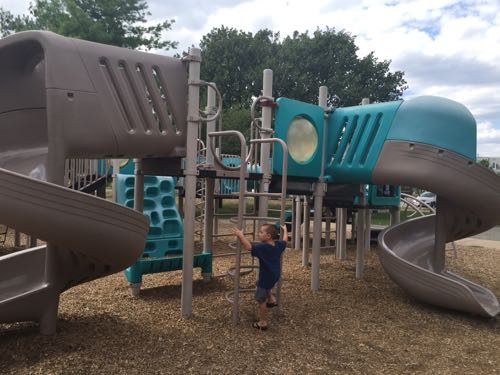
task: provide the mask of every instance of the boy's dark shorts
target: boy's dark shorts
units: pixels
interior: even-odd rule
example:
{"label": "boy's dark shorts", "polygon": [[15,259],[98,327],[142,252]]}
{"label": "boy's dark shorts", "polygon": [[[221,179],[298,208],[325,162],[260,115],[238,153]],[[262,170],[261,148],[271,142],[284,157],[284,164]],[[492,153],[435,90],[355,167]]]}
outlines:
{"label": "boy's dark shorts", "polygon": [[257,286],[255,294],[255,299],[258,303],[262,303],[266,302],[271,293],[271,289],[265,289]]}

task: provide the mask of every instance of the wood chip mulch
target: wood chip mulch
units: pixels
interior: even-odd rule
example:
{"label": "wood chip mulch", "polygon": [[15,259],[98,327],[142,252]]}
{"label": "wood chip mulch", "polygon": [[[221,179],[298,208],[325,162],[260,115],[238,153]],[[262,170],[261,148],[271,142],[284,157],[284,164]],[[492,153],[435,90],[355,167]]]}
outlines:
{"label": "wood chip mulch", "polygon": [[[323,251],[321,259],[321,291],[310,291],[310,270],[301,266],[301,251],[289,250],[285,255],[281,312],[273,311],[270,315],[270,328],[265,332],[260,332],[250,326],[256,320],[256,306],[251,294],[242,294],[239,326],[231,325],[231,305],[225,300],[225,293],[232,289],[232,281],[226,274],[235,257],[216,258],[214,262],[214,279],[208,283],[202,282],[200,272],[195,270],[193,314],[190,319],[180,317],[181,271],[145,276],[140,298],[132,298],[122,272],[71,289],[61,296],[58,330],[56,336],[41,336],[35,323],[0,324],[0,374],[313,374],[500,374],[500,319],[487,319],[420,304],[407,295],[386,276],[378,261],[375,244],[366,258],[364,279],[355,279],[354,249],[350,247],[347,260],[337,261],[331,251]],[[500,297],[500,250],[459,246],[456,260],[450,250],[447,261],[449,268],[487,287]],[[226,242],[218,242],[214,252],[232,251]],[[254,275],[243,276],[244,283],[252,284]]]}

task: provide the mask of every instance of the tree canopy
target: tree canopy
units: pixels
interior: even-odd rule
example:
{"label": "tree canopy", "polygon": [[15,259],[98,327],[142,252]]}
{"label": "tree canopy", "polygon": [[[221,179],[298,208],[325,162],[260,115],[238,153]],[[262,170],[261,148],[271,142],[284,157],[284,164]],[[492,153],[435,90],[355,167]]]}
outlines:
{"label": "tree canopy", "polygon": [[[253,98],[259,96],[262,85],[262,73],[265,68],[273,69],[273,96],[278,97],[283,96],[311,103],[318,103],[318,86],[325,85],[329,90],[329,103],[332,104],[334,95],[340,96],[342,106],[358,105],[362,98],[369,98],[371,102],[385,102],[399,99],[407,87],[403,71],[390,72],[390,60],[379,61],[372,52],[365,56],[359,58],[354,36],[345,31],[338,31],[334,29],[318,30],[311,34],[297,32],[281,40],[279,34],[267,29],[261,30],[254,34],[222,26],[203,36],[200,45],[202,52],[201,76],[204,80],[216,82],[223,97],[224,114],[223,129],[235,129],[247,134],[250,122],[249,109]],[[235,142],[228,142],[223,152],[239,154],[239,149]]]}
{"label": "tree canopy", "polygon": [[407,87],[403,71],[390,72],[390,60],[378,61],[373,52],[363,57],[357,57],[358,48],[355,43],[355,37],[345,31],[338,31],[334,29],[316,30],[313,34],[296,32],[280,41],[279,34],[266,29],[254,34],[222,26],[214,29],[202,38],[200,45],[203,57],[202,70],[202,79],[216,82],[222,93],[225,107],[248,106],[254,96],[258,96],[262,83],[262,71],[266,68],[272,69],[274,73],[273,92],[275,96],[284,96],[312,103],[317,102],[318,88],[321,84],[329,87],[330,101],[334,95],[340,96],[342,105],[357,105],[363,97],[369,98],[371,102],[381,102],[399,99]]}
{"label": "tree canopy", "polygon": [[167,20],[151,26],[144,26],[149,15],[147,2],[143,0],[35,0],[30,6],[29,11],[30,15],[13,15],[10,11],[0,8],[0,32],[3,37],[14,32],[29,30],[48,30],[63,35],[123,47],[135,49],[168,49],[176,47],[177,42],[162,39],[162,32],[170,30],[174,21]]}

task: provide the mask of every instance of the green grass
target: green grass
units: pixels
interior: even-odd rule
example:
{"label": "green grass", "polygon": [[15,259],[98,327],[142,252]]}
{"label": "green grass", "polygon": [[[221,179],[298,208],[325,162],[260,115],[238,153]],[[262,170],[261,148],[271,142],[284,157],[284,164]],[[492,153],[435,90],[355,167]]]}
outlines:
{"label": "green grass", "polygon": [[[390,214],[388,210],[378,210],[372,211],[371,220],[372,224],[377,225],[382,225],[387,226],[390,222]],[[411,209],[406,210],[401,210],[400,215],[400,220],[403,221],[410,219],[415,218],[419,216],[417,213],[415,216],[415,211]],[[429,212],[429,210],[423,210],[427,215]]]}

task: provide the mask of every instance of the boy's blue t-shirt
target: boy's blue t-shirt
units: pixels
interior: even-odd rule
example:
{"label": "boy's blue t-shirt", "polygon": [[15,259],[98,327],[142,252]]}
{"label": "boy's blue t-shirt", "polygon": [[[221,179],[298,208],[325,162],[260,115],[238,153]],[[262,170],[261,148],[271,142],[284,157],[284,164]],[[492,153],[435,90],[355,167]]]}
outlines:
{"label": "boy's blue t-shirt", "polygon": [[274,246],[270,244],[262,242],[252,244],[251,255],[258,258],[260,263],[259,276],[257,284],[258,287],[266,289],[271,289],[280,278],[280,260],[282,252],[286,249],[286,241],[279,240],[275,242]]}

